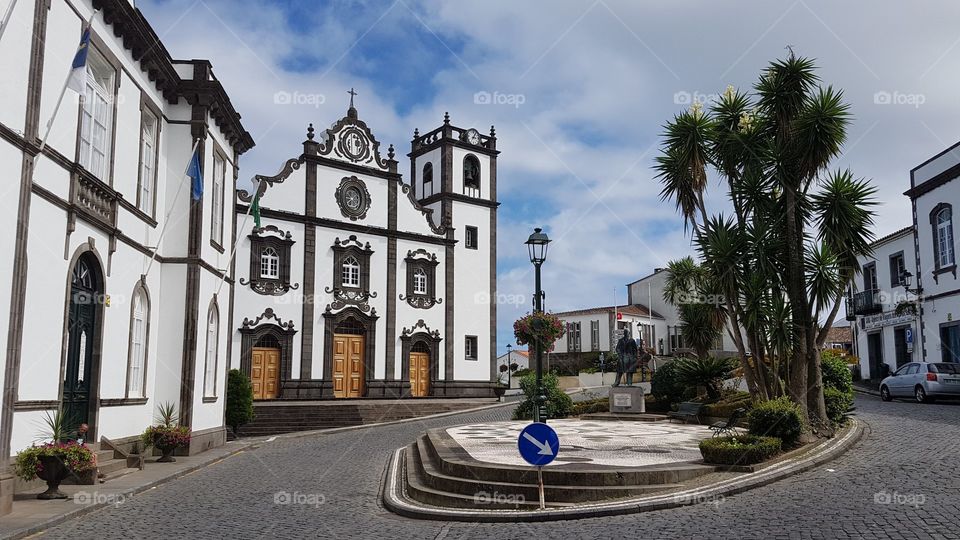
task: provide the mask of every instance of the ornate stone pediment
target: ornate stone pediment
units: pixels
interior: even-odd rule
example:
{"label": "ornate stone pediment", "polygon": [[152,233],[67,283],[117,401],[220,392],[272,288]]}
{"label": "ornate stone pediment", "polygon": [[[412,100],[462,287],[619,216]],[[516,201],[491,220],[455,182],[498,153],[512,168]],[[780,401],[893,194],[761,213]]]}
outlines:
{"label": "ornate stone pediment", "polygon": [[[299,169],[303,162],[296,158],[286,161],[280,172],[273,176],[255,175],[252,181],[255,193],[259,193],[261,198],[268,188],[275,184],[284,182],[294,171]],[[241,189],[236,191],[238,199],[244,202],[252,202],[254,194]]]}
{"label": "ornate stone pediment", "polygon": [[403,328],[401,334],[401,340],[421,331],[427,334],[432,338],[440,341],[440,332],[437,330],[431,330],[426,324],[423,319],[419,319],[416,324],[409,328]]}
{"label": "ornate stone pediment", "polygon": [[267,307],[264,312],[253,320],[245,317],[242,323],[242,329],[251,329],[259,325],[263,321],[271,324],[273,320],[283,331],[295,331],[294,326],[295,326],[292,320],[284,322],[281,319],[273,310],[274,309]]}
{"label": "ornate stone pediment", "polygon": [[358,119],[357,111],[353,106],[351,97],[351,105],[346,115],[323,132],[318,153],[331,158],[351,163],[387,171],[388,167],[385,161],[379,153],[380,144],[365,123]]}

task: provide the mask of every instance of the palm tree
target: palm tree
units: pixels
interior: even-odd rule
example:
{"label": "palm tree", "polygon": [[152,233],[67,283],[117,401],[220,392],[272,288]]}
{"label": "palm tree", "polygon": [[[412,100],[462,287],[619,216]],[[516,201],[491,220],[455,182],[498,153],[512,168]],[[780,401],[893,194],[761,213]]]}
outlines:
{"label": "palm tree", "polygon": [[[698,103],[665,125],[662,149],[655,168],[662,187],[661,198],[674,201],[687,226],[691,226],[699,260],[685,259],[669,266],[673,290],[665,291],[665,299],[679,306],[680,315],[701,326],[718,319],[734,340],[749,389],[757,397],[765,399],[786,393],[801,407],[814,427],[830,431],[823,398],[818,352],[843,300],[843,291],[858,273],[857,257],[869,254],[875,189],[864,179],[856,179],[850,170],[830,172],[829,165],[842,149],[850,116],[841,92],[820,84],[813,61],[790,54],[787,59],[774,61],[762,72],[751,96],[730,87],[707,111]],[[704,205],[708,169],[712,169],[723,180],[734,214],[709,216]],[[717,307],[694,309],[678,303],[680,290],[723,299]]]}

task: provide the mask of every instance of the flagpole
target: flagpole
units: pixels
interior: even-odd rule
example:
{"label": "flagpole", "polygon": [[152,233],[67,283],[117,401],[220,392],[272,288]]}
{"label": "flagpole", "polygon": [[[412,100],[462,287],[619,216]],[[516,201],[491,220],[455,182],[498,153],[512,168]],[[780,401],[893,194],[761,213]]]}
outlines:
{"label": "flagpole", "polygon": [[11,0],[9,5],[0,24],[0,40],[2,40],[2,37],[5,32],[7,28],[14,9],[16,5],[18,0]]}
{"label": "flagpole", "polygon": [[195,154],[199,145],[200,140],[198,137],[194,143],[186,166],[183,172],[179,185],[169,209],[164,217],[164,222],[149,262],[147,267],[143,275],[144,280],[148,275],[160,247],[168,225],[170,216],[176,207],[176,203],[182,190],[184,184],[184,180],[187,176]]}
{"label": "flagpole", "polygon": [[244,216],[244,219],[241,225],[237,230],[233,240],[233,244],[230,257],[227,263],[227,268],[223,271],[220,282],[216,291],[215,295],[218,295],[225,281],[227,273],[237,252],[239,233],[244,230],[248,221],[254,204],[259,196],[263,181],[262,178],[258,184],[253,196]]}

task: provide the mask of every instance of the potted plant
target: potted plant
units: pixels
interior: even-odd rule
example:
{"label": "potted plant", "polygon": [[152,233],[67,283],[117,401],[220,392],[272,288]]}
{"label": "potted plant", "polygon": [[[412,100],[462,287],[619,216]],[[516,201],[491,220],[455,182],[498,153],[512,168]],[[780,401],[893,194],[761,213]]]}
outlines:
{"label": "potted plant", "polygon": [[514,334],[519,345],[527,345],[540,343],[543,351],[548,352],[553,350],[555,342],[565,334],[564,324],[555,314],[543,312],[534,312],[517,319],[514,324]]}
{"label": "potted plant", "polygon": [[148,427],[142,435],[141,440],[145,448],[156,447],[163,455],[156,461],[159,463],[176,462],[172,456],[175,450],[189,445],[191,434],[190,428],[176,425],[179,419],[174,404],[169,402],[165,402],[158,405],[158,412],[156,420],[159,424]]}
{"label": "potted plant", "polygon": [[66,499],[68,496],[59,491],[60,483],[72,474],[79,474],[95,469],[94,455],[84,444],[70,438],[74,430],[68,423],[62,410],[58,410],[54,413],[46,412],[44,420],[45,426],[38,439],[44,441],[39,445],[34,445],[18,453],[14,464],[15,474],[26,482],[38,478],[47,482],[47,490],[36,497],[40,499]]}

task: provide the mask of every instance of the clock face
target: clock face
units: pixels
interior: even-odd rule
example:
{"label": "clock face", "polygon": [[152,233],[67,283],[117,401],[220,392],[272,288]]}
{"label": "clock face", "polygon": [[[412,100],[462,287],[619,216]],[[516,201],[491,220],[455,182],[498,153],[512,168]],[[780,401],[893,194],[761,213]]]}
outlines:
{"label": "clock face", "polygon": [[466,134],[466,140],[471,144],[476,145],[480,145],[480,136],[479,132],[475,129],[469,129]]}
{"label": "clock face", "polygon": [[361,204],[361,195],[358,189],[354,187],[350,187],[345,191],[344,196],[344,203],[348,208],[352,210],[356,210],[360,208]]}

